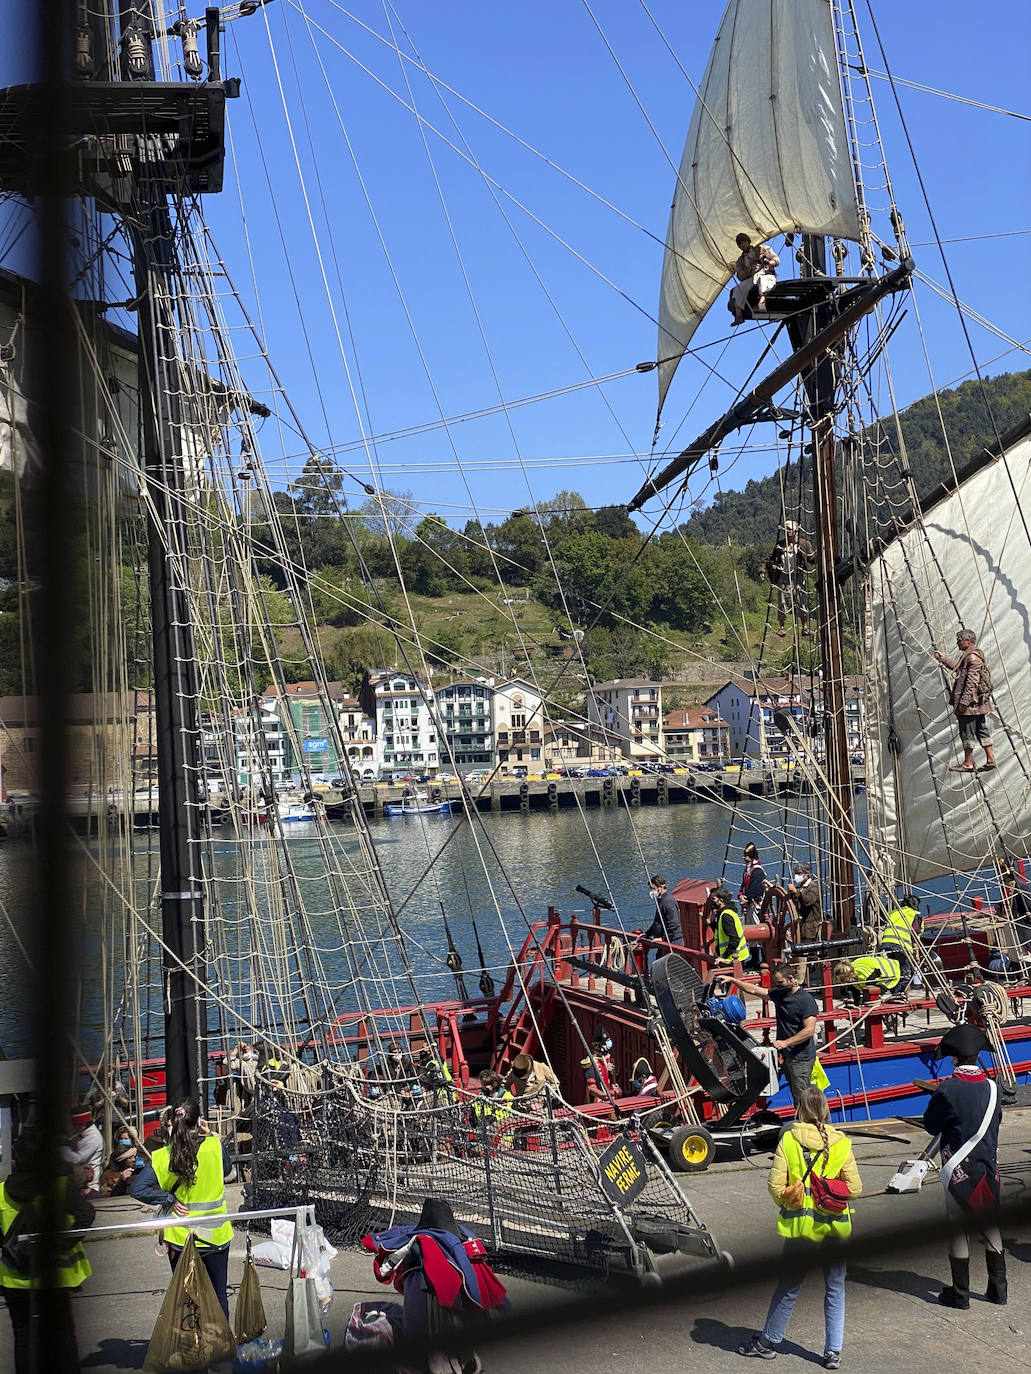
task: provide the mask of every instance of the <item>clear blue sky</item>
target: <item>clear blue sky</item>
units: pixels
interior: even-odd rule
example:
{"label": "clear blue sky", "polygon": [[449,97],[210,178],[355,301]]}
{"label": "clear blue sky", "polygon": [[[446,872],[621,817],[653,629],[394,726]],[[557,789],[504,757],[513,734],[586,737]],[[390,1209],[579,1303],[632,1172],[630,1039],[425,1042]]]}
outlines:
{"label": "clear blue sky", "polygon": [[[303,0],[275,0],[255,16],[233,24],[225,44],[226,72],[243,77],[244,96],[230,108],[233,144],[223,195],[206,201],[214,235],[252,313],[259,312],[275,363],[315,442],[339,446],[412,426],[618,373],[654,356],[661,242],[694,95],[649,14],[692,81],[701,80],[723,0],[599,0],[591,5],[524,0],[518,6],[366,0]],[[888,84],[878,79],[874,91],[895,186],[919,267],[940,284],[947,278],[923,200],[926,194],[943,240],[949,263],[960,297],[1012,339],[1028,343],[1029,123],[902,87],[897,92],[923,180],[919,184]],[[568,487],[595,505],[625,501],[638,487],[653,432],[655,373],[636,375],[496,416],[378,446],[383,481],[459,523],[476,512],[488,520]],[[876,2],[874,8],[891,71],[908,80],[1028,114],[1025,4],[1005,0],[979,11],[957,0]],[[722,411],[753,364],[762,346],[756,333],[704,351],[719,375],[694,358],[683,363],[667,404],[663,442],[688,441]],[[970,376],[973,362],[954,312],[921,285],[916,298],[938,386]],[[932,388],[913,308],[892,346],[893,380],[900,405]],[[391,23],[400,47],[419,54],[428,71],[589,188],[583,190],[407,63],[404,72],[389,42]],[[971,322],[973,350],[987,373],[1027,368],[1029,356]],[[297,473],[301,444],[269,420],[262,435],[263,454],[278,483]],[[732,487],[772,469],[773,454],[747,450],[732,466],[728,447],[721,479]],[[499,185],[507,224],[481,175],[435,132],[425,132],[432,168],[415,117],[394,96],[408,102]],[[695,344],[726,335],[726,312],[718,305]],[[869,66],[884,67],[864,6],[860,15]],[[438,176],[463,259],[456,256],[433,177]],[[360,448],[342,458],[360,476],[369,470]],[[254,360],[246,378],[257,393],[268,386]],[[350,393],[363,386],[361,423]],[[317,224],[320,260],[308,222],[309,209]],[[479,324],[462,279],[469,276]]]}

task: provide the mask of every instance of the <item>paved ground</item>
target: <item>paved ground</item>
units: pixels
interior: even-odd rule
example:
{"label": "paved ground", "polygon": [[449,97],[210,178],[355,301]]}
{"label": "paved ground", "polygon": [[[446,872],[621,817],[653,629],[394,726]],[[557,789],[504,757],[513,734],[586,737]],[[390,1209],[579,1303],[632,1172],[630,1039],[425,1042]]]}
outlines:
{"label": "paved ground", "polygon": [[[593,1291],[590,1325],[534,1337],[532,1333],[483,1350],[485,1367],[494,1374],[595,1374],[599,1367],[618,1372],[702,1370],[709,1374],[746,1369],[735,1348],[761,1324],[779,1262],[774,1209],[765,1190],[769,1156],[763,1155],[683,1179],[694,1205],[721,1244],[740,1260],[769,1257],[769,1276],[760,1284],[677,1301],[673,1306],[606,1318],[607,1290]],[[859,1204],[856,1232],[859,1237],[897,1224],[901,1235],[875,1259],[849,1268],[844,1366],[857,1371],[899,1370],[903,1374],[927,1374],[989,1362],[997,1374],[1023,1374],[1031,1364],[1031,1229],[1006,1231],[1010,1278],[1010,1305],[1002,1309],[976,1299],[965,1314],[942,1309],[934,1299],[949,1269],[943,1248],[920,1243],[921,1224],[941,1217],[940,1187],[932,1183],[918,1196],[871,1196]],[[138,1237],[90,1245],[94,1274],[74,1301],[83,1369],[93,1371],[139,1370],[168,1277],[167,1262],[154,1254],[152,1239]],[[916,1153],[924,1141],[900,1123],[878,1123],[886,1138],[854,1138],[867,1194],[882,1190],[901,1159]],[[782,1370],[818,1368],[823,1345],[821,1283],[814,1277],[803,1291],[780,1361]],[[341,1251],[331,1273],[336,1292],[328,1323],[336,1346],[355,1300],[385,1295],[372,1280],[369,1258],[360,1251]],[[1031,1196],[1031,1110],[1006,1113],[1001,1154],[1007,1199]],[[586,1290],[564,1290],[506,1277],[515,1314],[525,1317]],[[285,1274],[263,1268],[261,1278],[271,1335],[281,1335]],[[147,1214],[129,1200],[102,1202],[98,1223]],[[0,1371],[11,1368],[10,1328],[0,1324]],[[231,1284],[239,1280],[244,1245],[238,1240],[230,1264]],[[983,1257],[976,1254],[972,1264],[974,1292],[984,1287]]]}

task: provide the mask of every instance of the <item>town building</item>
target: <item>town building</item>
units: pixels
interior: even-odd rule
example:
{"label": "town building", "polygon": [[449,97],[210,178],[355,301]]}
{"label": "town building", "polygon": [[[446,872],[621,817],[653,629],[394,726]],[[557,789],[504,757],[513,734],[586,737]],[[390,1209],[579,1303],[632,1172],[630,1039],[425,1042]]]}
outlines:
{"label": "town building", "polygon": [[[268,779],[276,786],[289,781],[290,767],[286,733],[281,722],[278,697],[265,694],[254,708],[236,710],[233,719],[233,742],[237,783],[243,788],[261,788]],[[217,738],[203,744],[209,773],[213,770],[207,759],[209,749],[218,750]]]}
{"label": "town building", "polygon": [[[825,756],[822,680],[818,674],[814,677],[793,677],[759,680],[733,677],[706,701],[706,705],[717,711],[729,725],[731,754],[735,756],[746,754],[756,757],[787,757],[791,751],[788,741],[776,722],[776,716],[782,714],[788,717],[817,758]],[[865,731],[862,678],[852,675],[844,680],[847,736],[850,753],[858,754],[862,749]]]}
{"label": "town building", "polygon": [[[71,694],[66,701],[67,790],[72,795],[92,794],[105,796],[110,790],[147,784],[156,766],[156,727],[154,699],[149,692],[131,691],[125,693]],[[37,696],[8,696],[0,698],[0,770],[5,798],[12,794],[38,795],[40,788],[40,766],[44,727],[42,699]],[[130,759],[132,776],[127,779],[124,770]]]}
{"label": "town building", "polygon": [[543,756],[544,721],[542,695],[532,684],[520,678],[500,679],[493,688],[494,721],[498,764],[503,772],[515,767],[539,763]]}
{"label": "town building", "polygon": [[544,763],[549,768],[576,766],[591,766],[609,764],[621,757],[619,749],[607,735],[603,727],[585,720],[564,720],[546,723],[544,727]]}
{"label": "town building", "polygon": [[491,682],[459,679],[437,685],[434,690],[439,733],[441,767],[460,769],[494,765],[494,689]]}
{"label": "town building", "polygon": [[359,702],[363,713],[375,721],[375,735],[382,748],[382,771],[384,775],[410,771],[417,774],[437,771],[439,764],[438,731],[432,690],[404,671],[366,670],[359,692]]}
{"label": "town building", "polygon": [[729,726],[713,708],[706,706],[671,710],[662,719],[662,746],[666,761],[676,764],[680,763],[729,762],[731,757]]}
{"label": "town building", "polygon": [[596,685],[588,694],[588,716],[591,722],[603,727],[607,738],[624,757],[635,760],[660,759],[663,753],[662,736],[662,684],[644,679],[617,679]]}

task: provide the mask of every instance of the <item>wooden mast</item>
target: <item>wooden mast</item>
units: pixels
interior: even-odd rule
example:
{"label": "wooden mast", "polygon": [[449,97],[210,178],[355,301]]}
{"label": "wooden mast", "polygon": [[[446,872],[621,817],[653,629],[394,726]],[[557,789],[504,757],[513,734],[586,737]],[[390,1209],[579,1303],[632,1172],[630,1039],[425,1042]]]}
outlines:
{"label": "wooden mast", "polygon": [[[808,420],[813,446],[813,506],[818,602],[826,771],[830,794],[827,831],[829,896],[835,936],[848,935],[855,916],[854,825],[853,792],[848,748],[842,640],[841,605],[835,571],[838,560],[838,512],[834,428],[838,375],[833,353],[826,351],[800,375],[808,399]],[[826,275],[826,244],[822,236],[803,236],[803,274],[817,277]],[[826,300],[797,322],[811,339],[829,324],[834,307]],[[805,341],[792,339],[797,349]]]}

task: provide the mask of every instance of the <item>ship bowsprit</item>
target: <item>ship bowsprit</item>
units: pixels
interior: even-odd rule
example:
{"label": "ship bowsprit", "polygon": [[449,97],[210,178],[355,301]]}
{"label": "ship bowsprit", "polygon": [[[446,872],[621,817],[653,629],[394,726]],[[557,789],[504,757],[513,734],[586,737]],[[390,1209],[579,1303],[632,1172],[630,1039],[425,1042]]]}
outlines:
{"label": "ship bowsprit", "polygon": [[427,1196],[447,1200],[457,1220],[483,1239],[495,1261],[519,1267],[641,1274],[651,1270],[653,1254],[678,1252],[707,1260],[719,1260],[718,1244],[694,1211],[659,1151],[634,1123],[599,1123],[558,1103],[542,1104],[541,1113],[477,1111],[476,1101],[448,1101],[412,1110],[369,1100],[348,1086],[317,1098],[293,1096],[290,1115],[296,1122],[284,1136],[282,1108],[256,1111],[253,1165],[248,1204],[260,1208],[315,1203],[319,1222],[335,1242],[353,1243],[386,1224],[415,1222]]}

